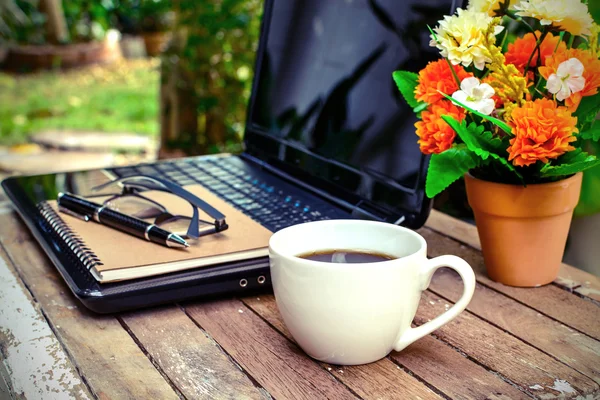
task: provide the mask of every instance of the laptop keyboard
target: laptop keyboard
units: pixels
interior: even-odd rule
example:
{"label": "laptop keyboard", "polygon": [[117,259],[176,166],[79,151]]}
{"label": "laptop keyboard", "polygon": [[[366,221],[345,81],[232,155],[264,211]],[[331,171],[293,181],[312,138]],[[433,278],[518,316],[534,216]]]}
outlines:
{"label": "laptop keyboard", "polygon": [[326,202],[308,195],[296,188],[262,171],[250,167],[235,157],[221,157],[215,158],[205,157],[205,158],[177,160],[152,164],[143,164],[135,166],[115,168],[108,170],[119,177],[141,174],[162,177],[182,185],[201,184],[271,231],[276,231],[295,224],[311,221],[350,217],[349,215],[335,208]]}

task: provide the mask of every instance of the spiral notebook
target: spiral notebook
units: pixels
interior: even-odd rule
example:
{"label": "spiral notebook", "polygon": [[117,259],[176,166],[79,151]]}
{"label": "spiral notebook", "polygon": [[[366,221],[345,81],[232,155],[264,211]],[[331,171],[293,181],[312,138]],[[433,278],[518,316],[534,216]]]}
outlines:
{"label": "spiral notebook", "polygon": [[[272,233],[261,225],[217,197],[200,185],[193,185],[184,187],[226,215],[229,228],[221,232],[200,237],[198,240],[189,241],[190,247],[186,249],[173,249],[149,242],[91,221],[86,222],[70,215],[59,212],[56,201],[46,201],[40,207],[40,211],[52,227],[69,246],[95,279],[101,283],[127,280],[163,274],[178,271],[223,264],[229,262],[261,258],[268,255],[268,242]],[[155,191],[143,194],[163,205],[173,214],[191,215],[191,206],[184,200],[163,192]],[[101,202],[104,198],[94,196],[93,201]]]}

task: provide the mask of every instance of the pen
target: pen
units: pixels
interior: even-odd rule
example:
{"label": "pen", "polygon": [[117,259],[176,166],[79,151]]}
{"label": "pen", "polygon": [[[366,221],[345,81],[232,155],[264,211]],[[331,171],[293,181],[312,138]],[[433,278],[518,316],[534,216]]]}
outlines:
{"label": "pen", "polygon": [[153,224],[131,216],[124,214],[70,193],[58,193],[58,203],[60,211],[81,219],[87,222],[91,219],[98,223],[102,224],[145,240],[173,248],[182,248],[189,247],[188,243],[180,236],[165,230]]}

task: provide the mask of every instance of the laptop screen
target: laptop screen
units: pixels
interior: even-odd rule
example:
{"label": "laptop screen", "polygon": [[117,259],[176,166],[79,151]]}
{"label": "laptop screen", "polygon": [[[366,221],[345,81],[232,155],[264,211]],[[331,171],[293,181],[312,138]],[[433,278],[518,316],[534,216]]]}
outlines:
{"label": "laptop screen", "polygon": [[454,8],[453,0],[273,0],[266,8],[246,135],[246,145],[252,154],[294,175],[313,176],[319,181],[388,209],[400,207],[413,211],[421,205],[424,180],[425,159],[419,151],[414,125],[416,117],[400,95],[392,79],[392,71],[399,69],[417,72],[429,62],[439,57],[437,50],[429,46],[428,25],[432,27]]}

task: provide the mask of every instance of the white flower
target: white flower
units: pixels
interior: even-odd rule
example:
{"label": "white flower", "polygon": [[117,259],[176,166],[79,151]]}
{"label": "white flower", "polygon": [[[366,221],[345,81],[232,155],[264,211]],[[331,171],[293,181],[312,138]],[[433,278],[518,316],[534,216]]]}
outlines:
{"label": "white flower", "polygon": [[[431,35],[431,39],[430,45],[436,47],[441,50],[441,55],[448,58],[455,65],[461,64],[467,67],[473,63],[478,70],[484,70],[485,64],[492,61],[487,54],[489,53],[485,45],[485,33],[494,19],[485,12],[479,12],[474,9],[470,9],[464,10],[458,7],[457,15],[449,16],[445,16],[443,20],[439,21],[439,26],[434,29],[435,35]],[[503,26],[496,26],[493,34],[498,34],[503,30]]]}
{"label": "white flower", "polygon": [[541,25],[553,25],[574,35],[590,35],[593,19],[590,14],[587,5],[578,0],[522,0],[513,7],[517,10],[516,14],[523,17],[532,17],[540,20]]}
{"label": "white flower", "polygon": [[479,79],[474,77],[464,78],[460,85],[461,89],[453,93],[452,97],[464,105],[485,115],[490,115],[495,107],[495,101],[491,98],[495,93],[494,89],[487,83],[480,83]]}
{"label": "white flower", "polygon": [[556,73],[551,74],[548,78],[546,87],[550,93],[555,94],[558,100],[562,101],[569,97],[572,94],[583,90],[585,85],[585,79],[582,75],[584,71],[584,65],[576,58],[571,58],[559,64]]}

